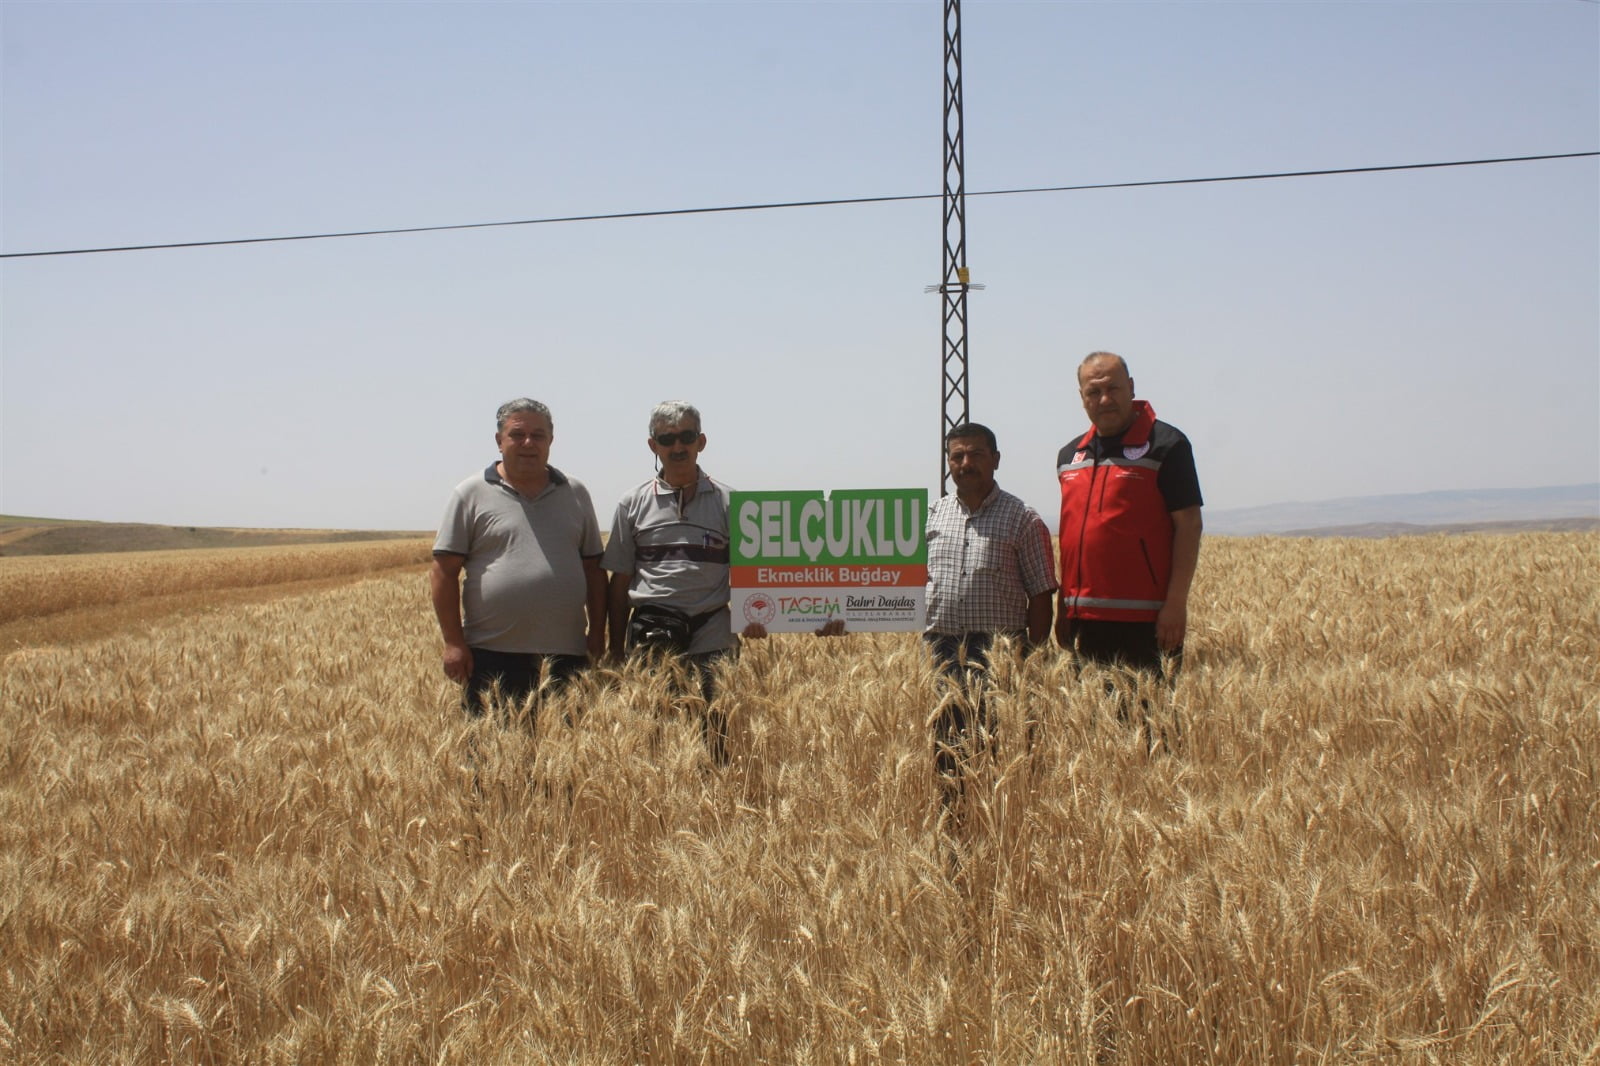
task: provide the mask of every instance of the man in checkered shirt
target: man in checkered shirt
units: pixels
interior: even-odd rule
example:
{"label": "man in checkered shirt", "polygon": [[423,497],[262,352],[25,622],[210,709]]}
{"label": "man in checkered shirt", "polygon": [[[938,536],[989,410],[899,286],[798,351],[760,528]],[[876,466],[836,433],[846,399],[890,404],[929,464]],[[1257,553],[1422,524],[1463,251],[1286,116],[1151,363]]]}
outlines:
{"label": "man in checkered shirt", "polygon": [[1024,650],[1044,641],[1050,631],[1056,583],[1048,529],[1038,514],[1017,497],[998,488],[994,475],[1001,459],[993,431],[970,421],[946,433],[947,464],[957,492],[936,501],[930,510],[926,533],[928,551],[927,622],[924,638],[939,669],[957,688],[956,698],[945,703],[935,727],[936,763],[948,796],[959,787],[960,767],[974,749],[973,741],[991,735],[993,727],[983,701],[991,650],[996,636],[1012,637],[1014,649]]}

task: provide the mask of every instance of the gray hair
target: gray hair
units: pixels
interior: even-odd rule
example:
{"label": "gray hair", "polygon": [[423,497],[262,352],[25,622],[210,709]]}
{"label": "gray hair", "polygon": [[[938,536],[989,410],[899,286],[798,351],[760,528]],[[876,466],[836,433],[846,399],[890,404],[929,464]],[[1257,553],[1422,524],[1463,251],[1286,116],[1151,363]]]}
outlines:
{"label": "gray hair", "polygon": [[675,425],[687,419],[692,420],[697,429],[702,427],[701,415],[697,408],[687,402],[679,401],[665,401],[656,405],[651,413],[648,430],[652,436],[658,427]]}
{"label": "gray hair", "polygon": [[496,415],[497,433],[503,431],[506,422],[512,415],[527,412],[544,415],[553,433],[553,418],[549,409],[545,404],[527,397],[521,397],[502,404],[498,409]]}
{"label": "gray hair", "polygon": [[1089,353],[1079,365],[1079,378],[1081,382],[1081,370],[1091,362],[1104,358],[1115,360],[1122,368],[1125,374],[1131,378],[1131,371],[1126,360],[1121,356],[1113,352],[1100,350]]}

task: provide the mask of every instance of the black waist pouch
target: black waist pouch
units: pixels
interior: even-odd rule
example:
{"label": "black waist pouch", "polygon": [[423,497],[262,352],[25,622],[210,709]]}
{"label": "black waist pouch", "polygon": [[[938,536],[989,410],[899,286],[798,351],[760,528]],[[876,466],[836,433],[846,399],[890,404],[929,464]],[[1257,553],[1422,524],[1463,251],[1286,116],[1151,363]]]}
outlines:
{"label": "black waist pouch", "polygon": [[658,651],[679,654],[687,652],[698,629],[718,611],[711,611],[694,617],[676,608],[661,604],[645,603],[632,608],[627,633],[627,645],[630,650]]}

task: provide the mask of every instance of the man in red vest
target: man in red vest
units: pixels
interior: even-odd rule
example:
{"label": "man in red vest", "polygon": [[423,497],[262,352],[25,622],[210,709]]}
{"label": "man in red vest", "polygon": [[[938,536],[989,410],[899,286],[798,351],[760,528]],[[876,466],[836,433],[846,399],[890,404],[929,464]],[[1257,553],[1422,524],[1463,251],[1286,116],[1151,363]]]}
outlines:
{"label": "man in red vest", "polygon": [[1134,398],[1134,384],[1125,361],[1111,352],[1093,352],[1078,367],[1079,393],[1092,427],[1059,452],[1060,514],[1060,606],[1054,627],[1058,644],[1090,662],[1131,667],[1162,675],[1163,656],[1180,657],[1187,626],[1188,598],[1197,563],[1202,529],[1202,499],[1189,440],[1173,426],[1157,420],[1150,404]]}

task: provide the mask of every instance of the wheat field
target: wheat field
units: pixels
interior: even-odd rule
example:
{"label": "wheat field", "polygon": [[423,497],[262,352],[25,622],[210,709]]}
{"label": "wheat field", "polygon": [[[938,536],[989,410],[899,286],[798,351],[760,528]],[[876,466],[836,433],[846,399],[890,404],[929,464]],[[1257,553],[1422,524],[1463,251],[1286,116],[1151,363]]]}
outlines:
{"label": "wheat field", "polygon": [[[724,678],[733,764],[713,769],[694,721],[659,678],[634,668],[599,671],[525,721],[467,725],[437,664],[438,639],[420,569],[266,601],[154,616],[98,640],[29,646],[5,656],[0,683],[0,1056],[21,1063],[1600,1063],[1600,535],[1585,533],[1357,540],[1208,539],[1192,604],[1188,660],[1173,692],[1129,692],[1049,651],[1000,668],[991,698],[1000,726],[995,759],[972,767],[959,817],[942,817],[927,726],[942,696],[915,635],[753,641]],[[1165,744],[1114,712],[1143,696]]]}

